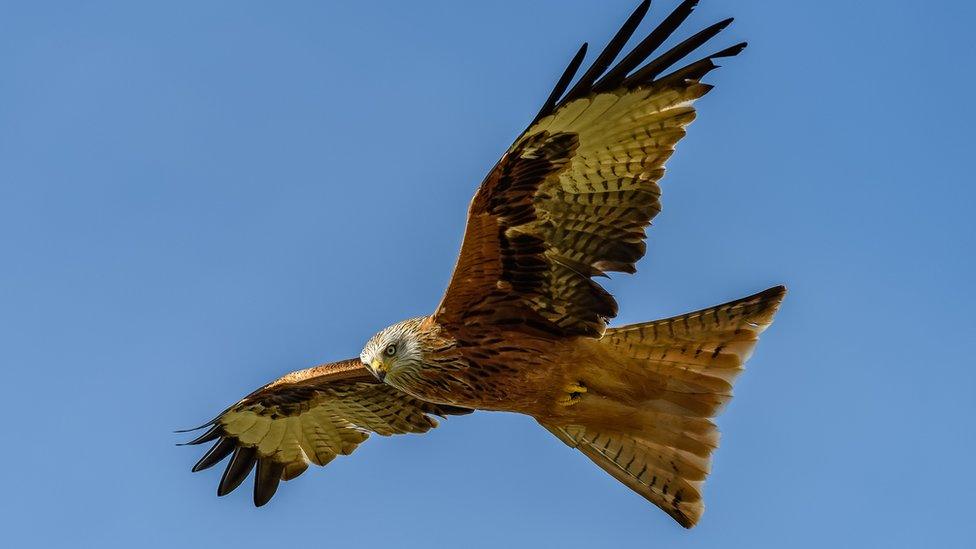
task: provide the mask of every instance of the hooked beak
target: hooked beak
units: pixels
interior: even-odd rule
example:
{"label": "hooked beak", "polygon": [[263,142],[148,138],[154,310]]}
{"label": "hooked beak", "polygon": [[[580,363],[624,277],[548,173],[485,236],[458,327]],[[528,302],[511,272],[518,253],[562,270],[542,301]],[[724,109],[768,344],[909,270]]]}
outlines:
{"label": "hooked beak", "polygon": [[371,371],[374,375],[380,382],[384,382],[387,372],[384,364],[378,359],[373,359],[370,364]]}

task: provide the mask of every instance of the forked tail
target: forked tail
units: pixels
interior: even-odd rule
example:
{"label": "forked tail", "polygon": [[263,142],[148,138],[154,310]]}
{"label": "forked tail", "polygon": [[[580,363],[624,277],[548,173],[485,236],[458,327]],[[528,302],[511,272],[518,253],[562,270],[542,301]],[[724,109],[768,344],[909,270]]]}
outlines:
{"label": "forked tail", "polygon": [[571,447],[577,448],[604,470],[659,507],[687,529],[695,525],[704,511],[701,488],[710,468],[711,454],[718,444],[718,432],[712,420],[731,397],[732,384],[752,352],[760,333],[769,326],[787,290],[781,285],[742,299],[677,317],[608,330],[599,342],[601,363],[585,365],[579,380],[586,393],[568,409],[565,422],[546,421],[542,425]]}

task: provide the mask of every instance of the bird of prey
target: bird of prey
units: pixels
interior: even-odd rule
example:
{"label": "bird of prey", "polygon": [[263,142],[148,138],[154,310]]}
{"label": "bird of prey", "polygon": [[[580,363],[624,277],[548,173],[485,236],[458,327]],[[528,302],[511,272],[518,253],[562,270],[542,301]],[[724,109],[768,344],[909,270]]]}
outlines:
{"label": "bird of prey", "polygon": [[761,333],[769,325],[786,291],[782,285],[718,306],[662,320],[611,328],[606,323],[618,313],[615,299],[593,279],[609,272],[635,272],[635,263],[645,254],[645,229],[660,209],[660,181],[666,161],[696,115],[693,103],[713,88],[701,79],[717,66],[713,60],[737,55],[747,46],[743,42],[686,63],[681,61],[731,23],[730,18],[707,27],[647,61],[690,15],[698,1],[685,0],[625,56],[614,63],[651,4],[644,0],[584,73],[572,82],[586,55],[586,43],[580,48],[535,117],[483,180],[471,203],[459,256],[446,292],[432,315],[406,320],[382,330],[366,343],[360,357],[291,373],[255,391],[206,424],[210,429],[189,444],[217,441],[192,470],[203,470],[231,456],[218,488],[218,496],[234,491],[256,466],[253,501],[260,507],[272,497],[280,482],[352,451],[371,434],[422,433],[437,425],[433,417],[487,410],[515,412],[533,416],[542,426],[689,529],[703,514],[702,489],[719,436],[713,419],[732,396],[732,386]]}

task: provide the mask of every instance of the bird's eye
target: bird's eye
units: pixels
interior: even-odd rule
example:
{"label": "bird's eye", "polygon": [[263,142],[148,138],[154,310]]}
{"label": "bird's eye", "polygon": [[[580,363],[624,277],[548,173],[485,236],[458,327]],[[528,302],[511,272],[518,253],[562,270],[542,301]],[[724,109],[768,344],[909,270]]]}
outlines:
{"label": "bird's eye", "polygon": [[396,345],[392,344],[386,347],[385,351],[384,351],[386,355],[391,357],[395,355],[397,351]]}

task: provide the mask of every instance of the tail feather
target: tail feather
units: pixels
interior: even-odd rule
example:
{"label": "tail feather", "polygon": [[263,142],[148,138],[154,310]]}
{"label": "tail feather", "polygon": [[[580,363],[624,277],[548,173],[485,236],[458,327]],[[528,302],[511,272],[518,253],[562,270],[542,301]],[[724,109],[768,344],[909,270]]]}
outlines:
{"label": "tail feather", "polygon": [[606,363],[587,365],[587,397],[574,405],[565,422],[547,420],[541,424],[566,444],[577,449],[624,484],[662,509],[687,529],[696,524],[704,510],[700,489],[710,469],[711,454],[718,445],[719,433],[712,420],[732,397],[732,386],[752,352],[760,333],[769,326],[785,294],[785,287],[778,286],[745,298],[672,318],[607,330],[599,345],[605,351]]}
{"label": "tail feather", "polygon": [[701,488],[710,463],[687,453],[630,436],[614,433],[606,433],[578,426],[557,426],[542,424],[551,432],[566,444],[579,450],[612,476],[662,509],[686,529],[696,525],[704,509]]}
{"label": "tail feather", "polygon": [[[627,348],[630,357],[676,366],[707,377],[724,381],[731,385],[752,353],[759,336],[771,323],[786,292],[785,286],[777,286],[751,296],[713,307],[670,318],[608,330],[603,340],[612,346]],[[691,376],[699,384],[708,382]],[[689,376],[678,376],[685,380]]]}

